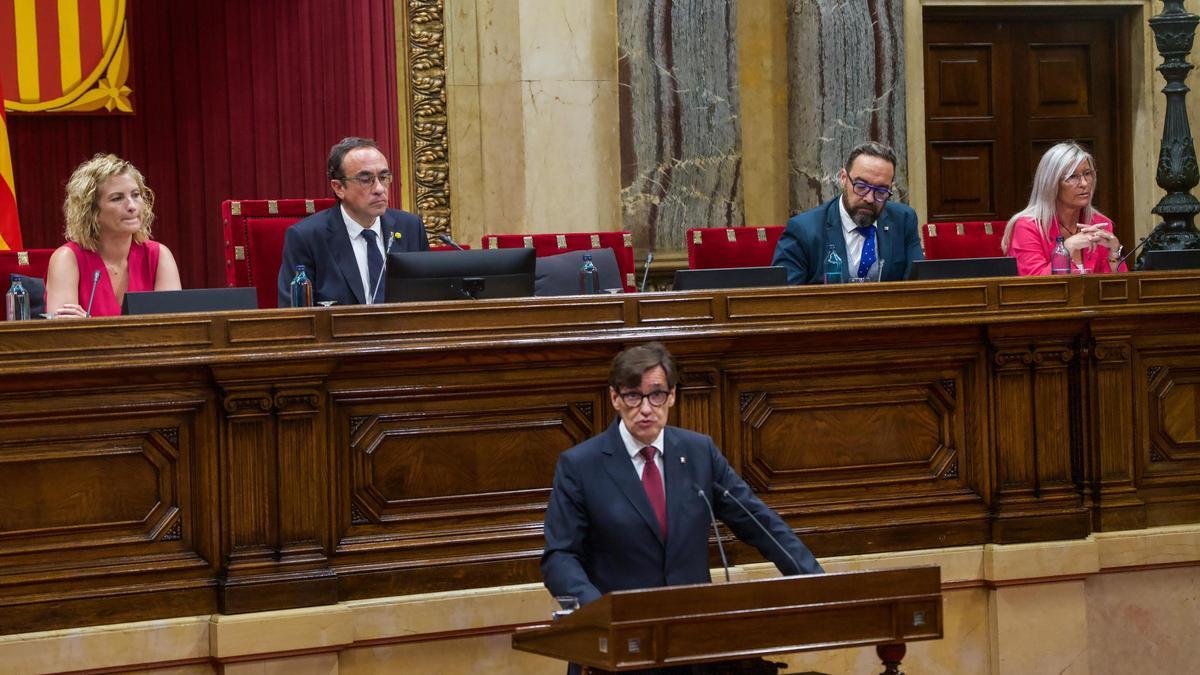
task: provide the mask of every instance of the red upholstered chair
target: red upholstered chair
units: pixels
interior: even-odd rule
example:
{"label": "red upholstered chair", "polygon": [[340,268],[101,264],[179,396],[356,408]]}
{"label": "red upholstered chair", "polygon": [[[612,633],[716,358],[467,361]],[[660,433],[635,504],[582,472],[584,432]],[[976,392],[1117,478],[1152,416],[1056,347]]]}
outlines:
{"label": "red upholstered chair", "polygon": [[924,223],[919,230],[925,257],[929,259],[1000,257],[1004,255],[1001,246],[1001,241],[1006,225],[1006,221],[994,221],[984,222],[956,222]]}
{"label": "red upholstered chair", "polygon": [[627,231],[617,232],[566,233],[562,234],[543,233],[537,234],[488,234],[483,236],[481,245],[482,249],[513,248],[534,248],[536,256],[541,257],[573,251],[606,248],[613,250],[623,282],[623,287],[626,292],[636,291],[634,259],[632,244],[632,234]]}
{"label": "red upholstered chair", "polygon": [[15,251],[8,250],[0,251],[0,276],[5,290],[7,290],[9,274],[15,273],[30,277],[45,279],[50,257],[55,249],[29,249],[31,250]]}
{"label": "red upholstered chair", "polygon": [[777,243],[786,226],[762,226],[757,227],[693,228],[687,230],[686,235],[689,269],[728,268],[770,266]]}
{"label": "red upholstered chair", "polygon": [[260,307],[275,307],[277,303],[277,278],[282,259],[282,249],[285,231],[292,224],[319,211],[334,206],[334,198],[315,199],[245,200],[226,200],[222,204],[226,274],[227,285],[231,287],[255,286]]}

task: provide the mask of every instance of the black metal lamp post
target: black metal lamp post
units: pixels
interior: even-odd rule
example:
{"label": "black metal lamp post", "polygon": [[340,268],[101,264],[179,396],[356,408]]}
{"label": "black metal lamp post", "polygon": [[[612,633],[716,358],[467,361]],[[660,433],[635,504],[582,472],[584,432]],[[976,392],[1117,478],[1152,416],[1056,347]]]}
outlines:
{"label": "black metal lamp post", "polygon": [[1192,221],[1200,211],[1200,202],[1189,191],[1200,182],[1200,173],[1184,100],[1189,90],[1185,83],[1186,76],[1193,67],[1187,60],[1200,17],[1184,11],[1183,0],[1164,0],[1164,11],[1149,20],[1158,50],[1165,60],[1157,69],[1167,81],[1163,91],[1167,99],[1163,136],[1160,147],[1157,171],[1157,182],[1167,193],[1151,211],[1164,219],[1153,229],[1145,245],[1145,250],[1172,250],[1200,248],[1200,233]]}

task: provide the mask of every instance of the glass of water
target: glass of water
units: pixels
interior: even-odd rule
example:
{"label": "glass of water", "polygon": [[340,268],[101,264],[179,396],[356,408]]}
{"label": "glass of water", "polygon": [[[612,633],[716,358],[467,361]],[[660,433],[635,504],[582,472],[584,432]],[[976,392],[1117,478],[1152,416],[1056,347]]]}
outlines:
{"label": "glass of water", "polygon": [[560,608],[552,613],[552,619],[557,620],[574,612],[580,607],[578,597],[572,596],[555,596],[555,600]]}

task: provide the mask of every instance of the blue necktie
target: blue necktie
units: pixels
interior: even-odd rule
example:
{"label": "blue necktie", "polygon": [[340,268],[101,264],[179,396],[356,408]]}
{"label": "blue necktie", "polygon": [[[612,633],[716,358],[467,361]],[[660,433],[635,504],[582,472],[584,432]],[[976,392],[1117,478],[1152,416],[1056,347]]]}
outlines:
{"label": "blue necktie", "polygon": [[857,272],[858,278],[864,278],[877,260],[875,234],[876,226],[873,224],[868,226],[856,228],[856,232],[865,238],[864,246],[863,247]]}
{"label": "blue necktie", "polygon": [[376,303],[382,302],[383,285],[380,279],[384,263],[383,258],[378,246],[378,234],[371,229],[363,229],[362,234],[368,244],[367,255],[368,281],[370,287],[364,290],[364,298],[374,293],[374,297],[369,302]]}

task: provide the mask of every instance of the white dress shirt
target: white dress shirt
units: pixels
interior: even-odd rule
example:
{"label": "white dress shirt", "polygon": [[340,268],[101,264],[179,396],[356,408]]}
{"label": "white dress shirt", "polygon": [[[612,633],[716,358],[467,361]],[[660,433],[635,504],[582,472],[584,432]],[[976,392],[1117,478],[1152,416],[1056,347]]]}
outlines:
{"label": "white dress shirt", "polygon": [[[850,275],[856,276],[865,244],[867,238],[857,231],[858,226],[853,220],[845,208],[843,198],[838,201],[845,245],[848,271]],[[878,257],[878,241],[876,241],[876,252]],[[874,236],[878,238],[878,227]]]}
{"label": "white dress shirt", "polygon": [[341,211],[347,230],[363,284],[365,300],[368,305],[374,302],[373,294],[376,282],[385,283],[376,279],[369,279],[367,256],[368,250],[368,241],[362,234],[365,229],[369,229],[377,233],[376,245],[383,257],[385,251],[380,218],[377,216],[369,228],[364,228],[353,219],[342,204]]}
{"label": "white dress shirt", "polygon": [[[631,435],[623,421],[619,425],[619,432],[640,480],[642,478],[646,462],[645,458],[641,453],[642,448],[647,447]],[[663,469],[664,431],[660,431],[656,439],[651,445],[657,449],[655,456],[655,463],[659,471],[659,475],[665,480]]]}

